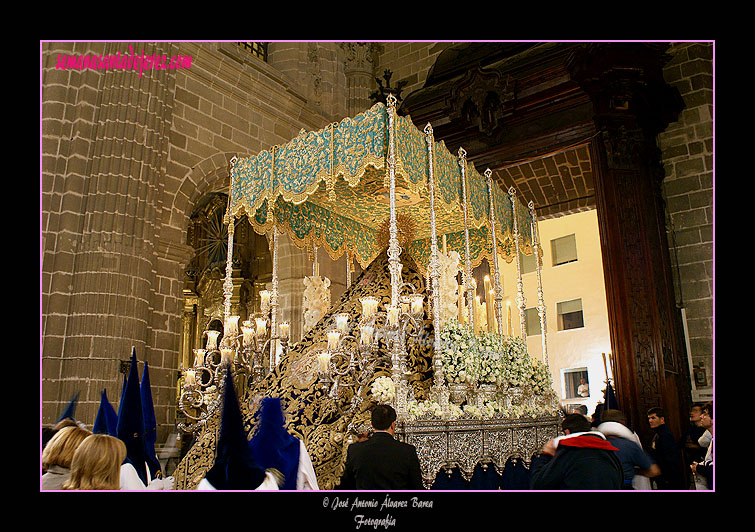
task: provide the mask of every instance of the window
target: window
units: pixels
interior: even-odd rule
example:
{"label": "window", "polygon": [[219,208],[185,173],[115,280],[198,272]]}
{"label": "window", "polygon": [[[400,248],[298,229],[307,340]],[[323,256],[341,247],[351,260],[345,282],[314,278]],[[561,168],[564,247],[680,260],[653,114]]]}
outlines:
{"label": "window", "polygon": [[551,240],[551,247],[553,263],[553,267],[559,265],[577,261],[577,256],[576,239],[574,233],[557,239]]}
{"label": "window", "polygon": [[525,310],[525,322],[526,332],[527,336],[532,336],[541,334],[541,326],[540,319],[537,308],[530,308]]}
{"label": "window", "polygon": [[563,394],[565,399],[574,398],[585,398],[590,396],[589,387],[588,372],[586,367],[579,368],[562,369],[563,387]]}
{"label": "window", "polygon": [[521,273],[524,274],[535,272],[537,268],[536,255],[533,253],[529,255],[525,255],[520,252],[520,257]]}
{"label": "window", "polygon": [[256,42],[238,42],[239,46],[253,55],[263,60],[263,61],[267,61],[267,55],[268,43]]}
{"label": "window", "polygon": [[581,298],[557,303],[557,314],[558,330],[566,330],[584,327],[584,325]]}

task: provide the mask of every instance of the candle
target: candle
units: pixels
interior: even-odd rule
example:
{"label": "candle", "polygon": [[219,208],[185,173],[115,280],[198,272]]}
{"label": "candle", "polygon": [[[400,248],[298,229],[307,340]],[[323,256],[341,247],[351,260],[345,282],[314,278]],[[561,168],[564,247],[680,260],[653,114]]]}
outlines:
{"label": "candle", "polygon": [[400,310],[398,306],[389,306],[387,310],[388,310],[388,324],[391,326],[396,326],[398,323],[399,312]]}
{"label": "candle", "polygon": [[464,311],[465,307],[464,300],[464,292],[461,287],[457,283],[458,299],[458,319],[459,323],[464,324],[465,322],[465,315]]}
{"label": "candle", "polygon": [[328,345],[328,350],[333,351],[337,349],[341,334],[341,332],[337,330],[332,330],[327,333]]}
{"label": "candle", "polygon": [[279,334],[282,339],[287,340],[289,337],[290,326],[289,322],[282,322],[279,326]]}
{"label": "candle", "polygon": [[261,311],[266,314],[269,310],[270,304],[271,292],[267,290],[260,291],[261,305]]}
{"label": "candle", "polygon": [[371,296],[367,296],[360,298],[362,305],[362,313],[364,318],[370,318],[377,312],[378,302],[378,298]]}
{"label": "candle", "polygon": [[226,336],[231,337],[238,335],[238,322],[240,318],[239,316],[230,316],[226,321],[225,328],[226,332]]}
{"label": "candle", "polygon": [[194,349],[195,356],[194,367],[200,367],[204,366],[205,349]]}
{"label": "candle", "polygon": [[347,331],[349,315],[348,313],[340,313],[335,316],[336,326],[338,331],[345,334]]}
{"label": "candle", "polygon": [[512,331],[511,314],[510,301],[507,301],[507,334],[508,336],[512,336]]}
{"label": "candle", "polygon": [[243,345],[246,346],[250,345],[253,341],[254,329],[250,320],[247,320],[242,323],[242,327],[241,327],[243,335]]}
{"label": "candle", "polygon": [[424,296],[420,294],[415,295],[411,296],[411,313],[415,315],[421,314],[424,310],[423,308]]}
{"label": "candle", "polygon": [[490,278],[487,274],[484,278],[484,287],[486,298],[485,307],[486,305],[486,310],[487,328],[488,332],[494,332],[494,321],[493,292]]}
{"label": "candle", "polygon": [[266,335],[267,327],[267,323],[266,319],[262,317],[255,318],[256,326],[256,334],[258,338],[264,337]]}
{"label": "candle", "polygon": [[329,373],[329,367],[330,355],[327,351],[323,351],[318,354],[319,368],[321,373]]}
{"label": "candle", "polygon": [[495,314],[494,301],[495,295],[494,290],[490,289],[487,293],[486,300],[487,313],[488,327],[488,331],[493,333],[497,332],[497,326],[495,318]]}
{"label": "candle", "polygon": [[194,387],[196,383],[196,371],[193,369],[187,369],[185,373],[184,384],[185,387]]}
{"label": "candle", "polygon": [[479,332],[483,329],[482,322],[482,314],[480,310],[481,305],[480,296],[476,294],[474,302],[474,328],[475,334],[479,334]]}
{"label": "candle", "polygon": [[227,363],[229,364],[233,362],[235,351],[233,348],[225,346],[220,348],[221,354],[221,360],[223,364]]}
{"label": "candle", "polygon": [[361,345],[371,345],[374,331],[374,327],[367,325],[361,326]]}
{"label": "candle", "polygon": [[207,343],[206,347],[207,351],[213,351],[217,349],[217,342],[220,332],[215,330],[208,330],[207,333]]}

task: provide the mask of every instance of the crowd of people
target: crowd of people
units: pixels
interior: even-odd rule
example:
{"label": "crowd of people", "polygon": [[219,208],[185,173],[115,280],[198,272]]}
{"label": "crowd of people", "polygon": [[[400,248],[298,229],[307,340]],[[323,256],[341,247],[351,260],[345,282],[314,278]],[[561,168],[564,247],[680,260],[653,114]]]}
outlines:
{"label": "crowd of people", "polygon": [[[647,413],[648,424],[654,433],[646,449],[619,409],[603,409],[591,418],[580,410],[565,415],[561,423],[563,434],[548,441],[532,460],[529,472],[529,490],[713,490],[713,410],[712,403],[693,404],[690,413],[690,426],[678,442],[665,423],[665,411],[652,407]],[[252,436],[246,432],[230,373],[226,376],[221,425],[214,464],[197,486],[198,490],[319,490],[313,465],[304,443],[288,432],[280,398],[263,398],[254,420],[256,429]],[[91,430],[71,416],[60,419],[56,426],[43,431],[41,490],[167,490],[175,488],[172,476],[163,478],[159,469],[148,458],[150,454],[138,434],[102,428]],[[361,435],[356,442],[348,446],[344,471],[336,490],[421,490],[425,488],[416,447],[395,439],[397,414],[390,405],[376,405],[371,412],[372,431]],[[122,408],[115,425],[124,425]]]}
{"label": "crowd of people", "polygon": [[531,489],[566,489],[679,490],[713,490],[713,404],[709,403],[694,403],[689,412],[689,426],[678,441],[674,436],[665,421],[666,414],[662,408],[654,407],[647,411],[647,420],[653,435],[648,445],[644,447],[636,432],[629,426],[625,415],[619,409],[597,409],[593,417],[588,417],[585,410],[575,409],[565,417],[562,423],[563,435],[548,441],[533,461],[531,471]]}

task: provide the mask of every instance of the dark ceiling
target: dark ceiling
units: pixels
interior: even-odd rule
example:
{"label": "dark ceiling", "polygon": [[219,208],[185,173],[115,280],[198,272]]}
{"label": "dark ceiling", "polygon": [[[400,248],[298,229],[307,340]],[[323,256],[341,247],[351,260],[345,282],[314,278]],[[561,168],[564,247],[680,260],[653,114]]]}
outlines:
{"label": "dark ceiling", "polygon": [[408,94],[401,103],[399,113],[410,116],[420,130],[430,122],[436,140],[443,140],[453,154],[462,146],[480,174],[488,167],[504,188],[515,187],[525,203],[533,201],[540,218],[547,218],[594,208],[594,184],[589,144],[595,133],[592,104],[589,98],[571,78],[566,66],[571,53],[581,45],[577,43],[459,43],[451,46],[439,55],[423,88]]}

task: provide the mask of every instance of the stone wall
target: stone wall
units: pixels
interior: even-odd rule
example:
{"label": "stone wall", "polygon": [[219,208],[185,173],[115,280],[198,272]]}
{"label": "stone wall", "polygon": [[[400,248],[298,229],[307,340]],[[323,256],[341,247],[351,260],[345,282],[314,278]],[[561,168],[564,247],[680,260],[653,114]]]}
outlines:
{"label": "stone wall", "polygon": [[376,77],[382,78],[384,70],[388,69],[392,71],[391,86],[395,87],[399,81],[406,81],[407,85],[402,90],[401,96],[405,97],[413,91],[422,88],[433,65],[439,54],[449,46],[453,44],[452,42],[381,42],[382,50],[376,68]]}
{"label": "stone wall", "polygon": [[[105,388],[116,407],[122,383],[121,366],[135,346],[141,374],[148,363],[158,424],[158,443],[174,429],[178,370],[183,312],[183,270],[194,252],[186,243],[187,220],[198,200],[207,192],[229,189],[228,165],[231,157],[252,155],[293,138],[302,129],[320,129],[335,118],[321,109],[334,106],[324,96],[317,106],[312,105],[299,81],[230,43],[43,43],[42,62],[42,424],[53,423],[71,397],[80,391],[76,417],[91,426],[99,406],[100,392]],[[131,51],[191,57],[190,67],[170,70],[147,70],[56,68],[59,55],[127,54]],[[287,262],[305,263],[306,251],[286,248]],[[336,62],[323,62],[323,79],[338,78]],[[292,283],[284,299],[299,290]]]}
{"label": "stone wall", "polygon": [[669,51],[674,56],[664,69],[665,80],[679,90],[686,105],[678,121],[670,125],[659,139],[666,175],[663,186],[664,195],[667,203],[669,239],[672,263],[678,270],[676,281],[677,301],[686,307],[692,362],[698,366],[702,362],[706,368],[708,385],[711,386],[713,347],[713,245],[714,237],[713,218],[714,196],[713,149],[713,43],[674,43]]}

